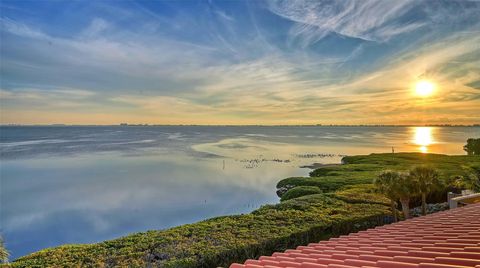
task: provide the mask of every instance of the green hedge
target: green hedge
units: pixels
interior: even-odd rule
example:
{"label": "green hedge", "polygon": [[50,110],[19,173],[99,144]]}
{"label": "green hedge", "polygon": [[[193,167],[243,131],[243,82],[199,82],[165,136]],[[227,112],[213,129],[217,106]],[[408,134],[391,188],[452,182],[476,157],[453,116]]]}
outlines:
{"label": "green hedge", "polygon": [[343,188],[348,185],[371,183],[373,179],[369,177],[365,178],[358,178],[356,179],[349,176],[343,177],[293,177],[284,179],[277,183],[277,193],[280,197],[284,194],[289,190],[295,187],[302,186],[312,186],[317,187],[324,192],[332,192]]}
{"label": "green hedge", "polygon": [[286,201],[276,205],[267,205],[249,214],[243,215],[219,217],[162,231],[153,231],[134,234],[121,238],[91,245],[69,245],[43,250],[21,258],[11,265],[15,267],[35,267],[58,266],[68,267],[83,266],[118,266],[143,267],[148,264],[160,267],[206,267],[227,266],[231,263],[243,261],[247,258],[252,258],[330,237],[382,224],[389,214],[388,207],[378,204],[351,204],[323,194],[316,194]]}
{"label": "green hedge", "polygon": [[293,188],[289,190],[284,194],[282,195],[281,200],[282,202],[288,200],[299,197],[309,195],[322,193],[321,189],[315,186],[299,186]]}
{"label": "green hedge", "polygon": [[375,188],[373,184],[361,184],[355,185],[348,186],[341,190],[335,192],[331,195],[341,200],[351,203],[368,203],[379,204],[390,205],[390,200],[381,194],[377,193]]}

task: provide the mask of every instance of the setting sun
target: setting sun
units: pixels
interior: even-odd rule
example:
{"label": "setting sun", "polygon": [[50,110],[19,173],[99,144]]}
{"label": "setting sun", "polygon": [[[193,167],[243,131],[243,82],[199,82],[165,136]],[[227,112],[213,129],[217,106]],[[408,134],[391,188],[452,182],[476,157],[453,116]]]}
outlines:
{"label": "setting sun", "polygon": [[417,83],[415,87],[415,91],[417,95],[424,97],[431,95],[434,92],[435,86],[432,82],[425,80],[424,80],[417,82]]}

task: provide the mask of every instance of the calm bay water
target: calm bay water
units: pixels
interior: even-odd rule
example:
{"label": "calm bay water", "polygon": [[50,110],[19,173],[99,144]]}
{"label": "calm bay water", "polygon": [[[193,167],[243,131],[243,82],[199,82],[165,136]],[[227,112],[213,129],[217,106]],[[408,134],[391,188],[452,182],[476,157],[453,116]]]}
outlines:
{"label": "calm bay water", "polygon": [[343,155],[367,154],[375,152],[407,151],[428,152],[451,154],[464,154],[462,147],[468,137],[480,137],[480,127],[259,127],[165,126],[53,127],[0,127],[0,231],[6,241],[6,245],[15,258],[40,249],[67,243],[90,243],[118,237],[133,232],[164,228],[197,221],[211,217],[229,214],[248,213],[263,204],[279,202],[275,192],[275,184],[285,177],[307,175],[309,170],[299,166],[315,163],[339,163]]}

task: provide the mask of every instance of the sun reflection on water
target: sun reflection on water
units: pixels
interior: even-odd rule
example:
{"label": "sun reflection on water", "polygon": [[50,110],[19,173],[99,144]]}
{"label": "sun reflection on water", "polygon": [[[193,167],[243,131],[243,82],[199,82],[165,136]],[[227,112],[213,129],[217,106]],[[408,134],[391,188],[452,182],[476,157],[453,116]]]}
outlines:
{"label": "sun reflection on water", "polygon": [[427,153],[429,148],[427,147],[434,143],[433,138],[432,131],[432,127],[415,127],[413,128],[414,136],[413,143],[419,146],[418,150],[423,153]]}

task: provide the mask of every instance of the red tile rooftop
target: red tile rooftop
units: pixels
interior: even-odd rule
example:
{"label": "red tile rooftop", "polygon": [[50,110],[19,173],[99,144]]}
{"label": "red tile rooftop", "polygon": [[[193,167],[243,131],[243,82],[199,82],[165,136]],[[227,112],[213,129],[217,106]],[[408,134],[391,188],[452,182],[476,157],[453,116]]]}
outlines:
{"label": "red tile rooftop", "polygon": [[360,267],[367,268],[371,267],[394,268],[480,268],[480,203],[477,203],[400,222],[382,226],[316,243],[311,243],[306,246],[300,246],[295,249],[289,249],[282,253],[276,252],[269,256],[263,256],[256,260],[249,259],[243,264],[234,263],[229,268],[277,268],[281,267],[290,268],[349,268]]}

